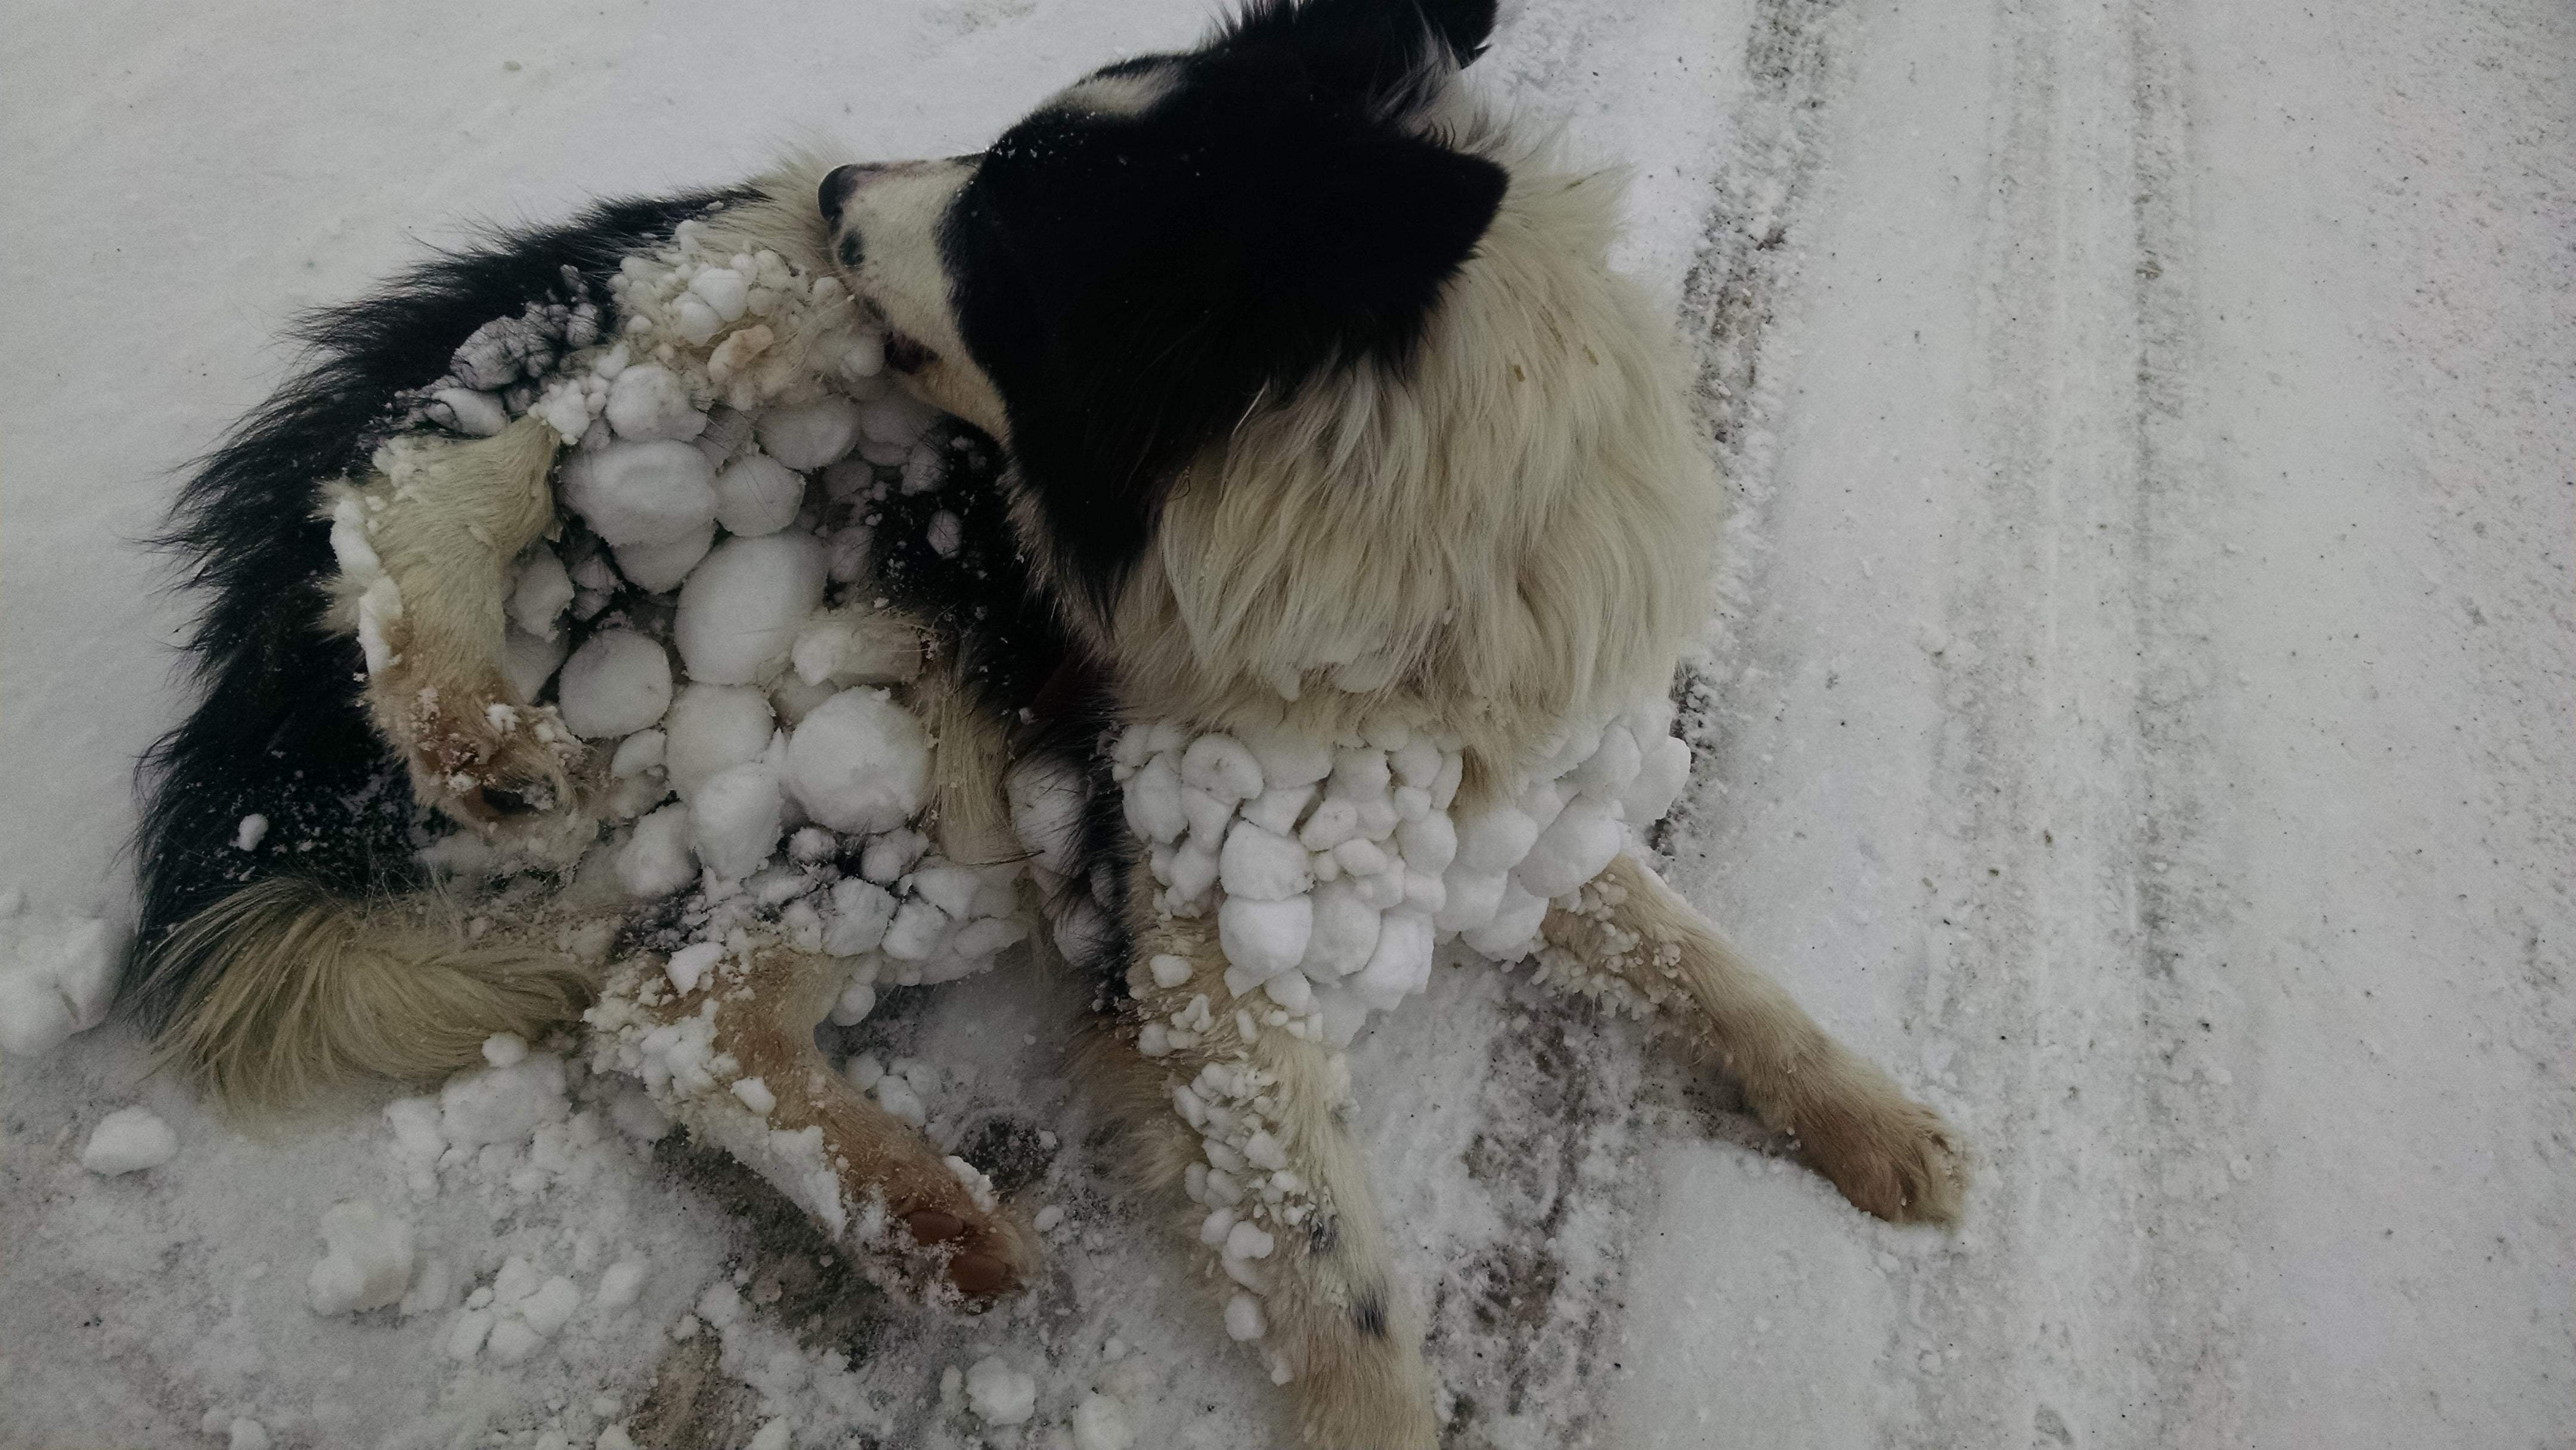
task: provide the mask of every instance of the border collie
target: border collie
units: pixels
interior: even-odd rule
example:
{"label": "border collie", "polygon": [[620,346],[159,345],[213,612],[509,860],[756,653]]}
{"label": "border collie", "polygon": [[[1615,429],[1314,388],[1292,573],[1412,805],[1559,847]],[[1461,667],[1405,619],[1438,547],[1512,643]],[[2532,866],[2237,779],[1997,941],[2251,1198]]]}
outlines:
{"label": "border collie", "polygon": [[[142,851],[145,921],[127,999],[175,1065],[227,1104],[277,1109],[358,1078],[427,1082],[477,1061],[486,1038],[585,1022],[596,1061],[639,1074],[678,1116],[754,1163],[891,1281],[973,1306],[1026,1281],[1036,1238],[975,1172],[830,1069],[812,1029],[851,993],[854,931],[878,961],[962,960],[964,926],[1010,921],[1016,880],[1052,925],[1028,944],[1098,982],[1081,1068],[1123,1121],[1140,1193],[1207,1263],[1227,1331],[1262,1355],[1310,1445],[1431,1445],[1435,1392],[1340,1105],[1351,1088],[1337,1045],[1419,987],[1448,937],[1620,1008],[1667,1018],[1857,1206],[1894,1221],[1952,1219],[1964,1178],[1947,1125],[1828,1037],[1627,848],[1680,784],[1667,692],[1703,612],[1718,500],[1667,319],[1607,265],[1618,183],[1564,167],[1462,83],[1493,25],[1491,1],[1257,0],[1196,50],[1110,64],[1051,97],[979,155],[885,165],[796,164],[737,189],[617,204],[442,258],[306,325],[315,360],[202,464],[171,530],[209,600],[194,638],[203,702],[151,755]],[[669,700],[668,637],[702,689],[733,690],[773,749],[683,782],[679,729],[645,731]],[[739,660],[689,636],[722,603],[692,582],[716,560],[813,618]],[[836,419],[892,387],[963,422],[855,473],[833,474]],[[823,470],[788,484],[782,509],[686,514],[691,461]],[[565,648],[634,636],[642,712],[576,702]],[[880,742],[923,720],[914,757]]]}

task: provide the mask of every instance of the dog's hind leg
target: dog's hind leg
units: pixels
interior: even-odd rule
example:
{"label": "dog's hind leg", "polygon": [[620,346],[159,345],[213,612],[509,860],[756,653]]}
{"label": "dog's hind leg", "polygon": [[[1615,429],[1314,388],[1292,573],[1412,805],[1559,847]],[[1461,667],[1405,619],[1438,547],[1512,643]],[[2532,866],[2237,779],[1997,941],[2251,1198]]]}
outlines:
{"label": "dog's hind leg", "polygon": [[1858,1208],[1896,1222],[1956,1220],[1965,1175],[1952,1128],[1933,1110],[1907,1098],[1886,1073],[1832,1040],[1779,985],[1744,961],[1700,914],[1648,867],[1623,854],[1580,891],[1576,906],[1552,906],[1542,927],[1541,971],[1546,980],[1594,995],[1628,993],[1676,1011],[1696,1039],[1740,1086],[1751,1109],[1766,1125],[1792,1136],[1804,1161],[1826,1177]]}
{"label": "dog's hind leg", "polygon": [[[1349,1085],[1336,1053],[1261,1019],[1275,1009],[1264,994],[1232,999],[1212,917],[1153,921],[1135,933],[1128,977],[1133,1001],[1090,1045],[1087,1077],[1106,1090],[1127,1129],[1146,1192],[1175,1213],[1205,1272],[1232,1338],[1249,1341],[1293,1397],[1304,1441],[1311,1446],[1413,1447],[1435,1444],[1431,1383],[1414,1323],[1394,1289],[1382,1225],[1362,1157],[1338,1120]],[[1138,899],[1149,898],[1156,884],[1139,866]]]}
{"label": "dog's hind leg", "polygon": [[[378,452],[379,471],[361,482],[331,484],[324,500],[339,568],[334,621],[360,637],[367,660],[366,702],[378,727],[408,761],[416,796],[470,826],[524,835],[563,823],[576,804],[567,771],[580,748],[553,711],[517,697],[504,670],[509,572],[517,555],[553,527],[555,515],[548,478],[559,440],[552,428],[532,415],[485,439],[403,436]],[[560,832],[570,841],[584,834],[574,825]]]}
{"label": "dog's hind leg", "polygon": [[803,1208],[825,1233],[882,1283],[977,1307],[1026,1284],[1041,1260],[1036,1238],[962,1159],[944,1157],[921,1132],[884,1111],[832,1068],[813,1036],[844,978],[826,958],[776,941],[756,940],[682,976],[685,987],[661,959],[647,958],[619,968],[589,1014],[596,1065],[636,1074],[665,1109],[751,1166]]}

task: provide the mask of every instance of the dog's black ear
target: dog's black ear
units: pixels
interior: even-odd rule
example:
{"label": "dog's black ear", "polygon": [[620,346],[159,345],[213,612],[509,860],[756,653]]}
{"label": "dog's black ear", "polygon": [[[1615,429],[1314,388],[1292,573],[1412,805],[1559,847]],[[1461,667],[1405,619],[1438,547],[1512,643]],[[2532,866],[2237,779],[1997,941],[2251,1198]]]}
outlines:
{"label": "dog's black ear", "polygon": [[1245,178],[1234,229],[1251,265],[1249,285],[1274,303],[1316,308],[1364,334],[1350,337],[1343,352],[1369,350],[1388,325],[1408,331],[1435,302],[1438,289],[1467,257],[1493,220],[1509,181],[1504,169],[1492,162],[1407,135],[1378,132],[1346,145],[1291,154],[1263,174]]}
{"label": "dog's black ear", "polygon": [[1372,96],[1396,95],[1413,86],[1427,66],[1442,60],[1463,68],[1485,51],[1496,17],[1494,0],[1261,0],[1246,9],[1218,41],[1219,47],[1254,48],[1275,46],[1295,52],[1318,82],[1332,89]]}

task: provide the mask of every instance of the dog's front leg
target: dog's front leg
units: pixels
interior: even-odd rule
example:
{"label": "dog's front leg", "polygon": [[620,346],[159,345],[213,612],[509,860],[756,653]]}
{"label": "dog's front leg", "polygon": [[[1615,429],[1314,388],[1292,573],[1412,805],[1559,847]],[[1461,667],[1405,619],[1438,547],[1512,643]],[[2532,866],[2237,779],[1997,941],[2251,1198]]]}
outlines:
{"label": "dog's front leg", "polygon": [[336,622],[358,635],[367,660],[366,700],[380,731],[404,754],[418,798],[483,831],[561,819],[575,805],[567,768],[580,749],[553,710],[518,698],[504,672],[505,606],[513,560],[555,524],[549,473],[559,440],[546,422],[528,416],[490,438],[407,436],[387,444],[377,455],[378,470],[362,481],[331,483],[323,498],[338,566]]}
{"label": "dog's front leg", "polygon": [[[1138,931],[1128,974],[1133,1002],[1095,1050],[1097,1070],[1124,1099],[1148,1187],[1181,1214],[1180,1226],[1201,1261],[1231,1337],[1250,1343],[1293,1397],[1304,1441],[1311,1446],[1415,1447],[1435,1444],[1431,1381],[1422,1357],[1419,1330],[1394,1289],[1381,1223],[1364,1162],[1339,1120],[1349,1081],[1338,1053],[1262,1020],[1277,1008],[1260,990],[1239,1001],[1228,992],[1213,917],[1164,917]],[[1157,885],[1142,865],[1134,868],[1138,899],[1149,899]]]}
{"label": "dog's front leg", "polygon": [[597,1065],[640,1076],[663,1109],[731,1152],[788,1195],[873,1278],[892,1287],[977,1306],[1025,1285],[1041,1259],[1035,1234],[993,1198],[990,1187],[970,1165],[942,1155],[920,1131],[884,1111],[832,1068],[815,1044],[814,1033],[846,976],[828,958],[773,940],[755,940],[740,948],[688,947],[667,963],[649,958],[621,967],[589,1014]]}
{"label": "dog's front leg", "polygon": [[1952,1130],[1936,1111],[1908,1099],[1886,1073],[1829,1037],[1779,985],[1749,965],[1720,938],[1711,925],[1652,870],[1624,854],[1579,891],[1576,906],[1552,906],[1543,925],[1542,972],[1553,982],[1597,995],[1617,982],[1652,1004],[1678,1009],[1694,1036],[1742,1088],[1747,1103],[1764,1124],[1794,1137],[1804,1160],[1827,1178],[1857,1207],[1890,1221],[1950,1222],[1957,1218],[1965,1175]]}

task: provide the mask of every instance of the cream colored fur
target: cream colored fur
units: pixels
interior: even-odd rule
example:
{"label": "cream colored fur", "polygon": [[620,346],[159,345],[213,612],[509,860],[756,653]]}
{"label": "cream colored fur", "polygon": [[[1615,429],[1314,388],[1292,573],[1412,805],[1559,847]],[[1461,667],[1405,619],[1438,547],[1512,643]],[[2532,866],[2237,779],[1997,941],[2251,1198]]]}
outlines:
{"label": "cream colored fur", "polygon": [[1702,619],[1716,495],[1711,471],[1689,430],[1682,373],[1665,324],[1633,284],[1606,267],[1619,184],[1608,174],[1573,175],[1521,158],[1492,228],[1449,285],[1408,370],[1365,364],[1247,419],[1178,480],[1145,558],[1106,617],[1077,612],[1095,650],[1115,662],[1125,704],[1138,716],[1239,731],[1278,724],[1306,737],[1348,738],[1365,719],[1386,715],[1455,732],[1467,742],[1470,788],[1530,766],[1562,728],[1668,689],[1680,648]]}
{"label": "cream colored fur", "polygon": [[154,962],[219,956],[222,967],[201,972],[158,1045],[160,1055],[229,1107],[257,1111],[295,1108],[356,1080],[379,1079],[426,1086],[481,1060],[482,1043],[497,1032],[531,1038],[578,1017],[595,984],[589,969],[569,955],[507,930],[471,940],[457,914],[428,896],[369,904],[353,903],[307,881],[277,876],[246,887],[185,924],[155,951]]}
{"label": "cream colored fur", "polygon": [[1894,1222],[1950,1222],[1958,1215],[1965,1168],[1940,1115],[1908,1099],[1883,1071],[1834,1042],[1775,981],[1748,965],[1691,906],[1642,863],[1623,855],[1571,899],[1552,907],[1541,929],[1547,943],[1572,957],[1571,972],[1542,954],[1542,970],[1561,984],[1600,996],[1608,973],[1649,1006],[1668,1009],[1744,1094],[1747,1104],[1767,1126],[1792,1136],[1802,1157],[1859,1208]]}
{"label": "cream colored fur", "polygon": [[[1188,1081],[1205,1062],[1248,1063],[1276,1077],[1268,1121],[1315,1208],[1303,1232],[1273,1225],[1275,1248],[1257,1264],[1266,1277],[1259,1295],[1267,1330],[1253,1345],[1292,1401],[1303,1442],[1311,1446],[1428,1447],[1435,1443],[1431,1378],[1421,1353],[1420,1326],[1394,1280],[1384,1230],[1363,1158],[1339,1120],[1349,1084],[1337,1052],[1276,1030],[1242,1039],[1230,1011],[1221,1010],[1197,1046],[1154,1060],[1138,1054],[1128,1033],[1102,1033],[1089,1048],[1082,1075],[1122,1123],[1131,1171],[1153,1202],[1180,1210],[1174,1221],[1212,1294],[1212,1317],[1238,1290],[1198,1235],[1206,1210],[1182,1197],[1187,1166],[1202,1161],[1201,1138],[1173,1111],[1168,1084]],[[1139,921],[1128,977],[1136,1017],[1168,1018],[1200,994],[1224,1004],[1226,961],[1214,938],[1213,919],[1163,918]],[[1166,953],[1188,961],[1192,975],[1178,987],[1161,988],[1144,963]],[[1148,867],[1129,867],[1133,899],[1148,900],[1156,885]]]}

